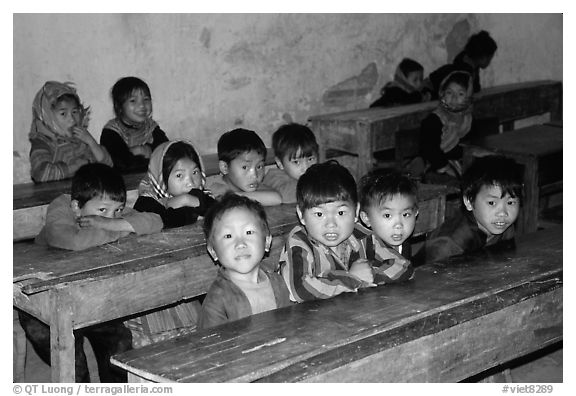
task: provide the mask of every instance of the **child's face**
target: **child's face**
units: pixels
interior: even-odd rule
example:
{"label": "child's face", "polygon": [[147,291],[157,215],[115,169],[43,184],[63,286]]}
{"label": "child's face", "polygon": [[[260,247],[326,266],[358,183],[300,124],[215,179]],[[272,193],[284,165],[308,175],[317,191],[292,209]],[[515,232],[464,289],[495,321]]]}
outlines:
{"label": "child's face", "polygon": [[152,112],[152,102],[151,97],[146,94],[143,90],[139,89],[140,90],[134,90],[131,94],[122,105],[122,114],[125,119],[131,122],[136,124],[144,122],[148,118],[149,118]]}
{"label": "child's face", "polygon": [[207,248],[212,258],[219,261],[222,266],[229,272],[230,276],[247,280],[254,280],[257,275],[259,265],[266,251],[271,247],[271,236],[264,231],[261,220],[254,212],[242,207],[228,209],[213,225],[213,230]]}
{"label": "child's face", "polygon": [[387,244],[393,246],[400,246],[413,233],[418,212],[416,208],[416,203],[413,197],[400,194],[396,194],[379,205],[373,205],[362,211],[360,215],[362,220],[367,226],[371,227],[372,231]]}
{"label": "child's face", "polygon": [[125,203],[113,200],[104,195],[103,196],[95,197],[85,203],[81,209],[79,206],[78,201],[72,200],[71,206],[73,211],[77,217],[88,216],[98,216],[108,218],[117,218],[121,216]]}
{"label": "child's face", "polygon": [[71,134],[71,129],[75,126],[80,124],[80,110],[77,103],[72,100],[62,100],[57,103],[54,108],[55,120],[61,132],[68,136]]}
{"label": "child's face", "polygon": [[479,228],[489,236],[502,234],[515,222],[518,216],[520,207],[518,198],[513,198],[508,194],[502,196],[502,191],[500,186],[482,186],[472,203],[468,198],[464,198],[464,203],[467,210],[472,212],[478,224]]}
{"label": "child's face", "polygon": [[306,229],[309,236],[316,241],[321,244],[328,247],[336,247],[349,238],[353,231],[355,223],[357,219],[359,209],[359,205],[355,205],[351,202],[347,201],[334,201],[304,210],[303,213],[297,206],[297,211],[299,219]]}
{"label": "child's face", "polygon": [[468,98],[466,89],[462,86],[453,82],[448,85],[443,94],[442,99],[446,104],[452,107],[456,107],[460,106],[464,104]]}
{"label": "child's face", "polygon": [[406,79],[410,85],[411,85],[418,90],[421,88],[423,80],[423,72],[421,71],[415,71],[410,73],[409,73],[406,78]]}
{"label": "child's face", "polygon": [[200,188],[202,179],[201,171],[200,170],[196,163],[188,158],[183,158],[178,160],[172,169],[167,182],[167,192],[174,196],[179,196],[187,193],[194,188]]}
{"label": "child's face", "polygon": [[318,155],[316,154],[308,156],[303,156],[301,150],[302,149],[298,149],[293,159],[289,155],[285,155],[280,161],[276,157],[276,162],[279,168],[283,170],[293,179],[298,180],[306,171],[310,167],[318,162]]}
{"label": "child's face", "polygon": [[256,191],[259,185],[262,181],[264,177],[265,166],[264,157],[255,151],[250,151],[240,155],[227,164],[223,161],[220,161],[221,172],[225,175],[225,179],[234,187],[241,191],[248,192]]}

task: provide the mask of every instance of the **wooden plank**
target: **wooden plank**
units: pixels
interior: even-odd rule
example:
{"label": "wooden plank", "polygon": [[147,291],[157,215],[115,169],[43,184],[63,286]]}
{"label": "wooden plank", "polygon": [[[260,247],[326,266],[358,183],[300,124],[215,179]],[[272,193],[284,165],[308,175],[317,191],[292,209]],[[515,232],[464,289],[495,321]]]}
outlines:
{"label": "wooden plank", "polygon": [[[364,359],[384,359],[389,363],[409,370],[416,361],[412,355],[393,354],[388,356],[385,351],[428,336],[440,336],[454,327],[465,333],[458,338],[460,344],[436,350],[431,338],[421,341],[439,363],[449,368],[445,375],[437,380],[457,380],[476,373],[498,363],[497,355],[491,354],[479,358],[470,369],[458,372],[456,363],[461,356],[457,354],[444,363],[441,357],[454,351],[464,351],[469,332],[484,333],[478,337],[489,338],[498,322],[514,318],[511,313],[521,313],[527,322],[505,322],[510,332],[494,347],[503,351],[502,358],[506,359],[561,338],[561,292],[553,292],[562,288],[562,227],[523,236],[514,250],[487,250],[474,255],[453,258],[418,268],[415,280],[407,283],[360,290],[357,294],[347,293],[328,300],[310,302],[252,316],[241,320],[113,357],[113,363],[146,379],[155,381],[198,382],[256,381],[271,382],[304,381],[325,378],[336,379],[330,373],[341,368],[345,371]],[[429,360],[421,357],[420,373],[414,380],[424,378]],[[528,305],[514,305],[538,297],[532,308]],[[518,338],[516,350],[508,346],[510,340]],[[448,333],[444,340],[451,340],[454,333]],[[480,319],[494,313],[486,322]]]}

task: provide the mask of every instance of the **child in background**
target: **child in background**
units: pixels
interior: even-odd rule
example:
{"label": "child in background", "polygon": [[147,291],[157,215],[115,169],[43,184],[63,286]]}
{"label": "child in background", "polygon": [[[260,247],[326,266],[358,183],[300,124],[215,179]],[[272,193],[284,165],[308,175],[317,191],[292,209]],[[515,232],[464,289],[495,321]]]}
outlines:
{"label": "child in background", "polygon": [[421,154],[428,166],[426,178],[430,182],[439,181],[435,175],[439,174],[457,180],[461,177],[462,170],[460,162],[463,152],[459,142],[470,133],[472,124],[472,78],[468,72],[455,71],[446,77],[440,88],[440,102],[438,107],[421,122],[420,141]]}
{"label": "child in background", "polygon": [[430,86],[432,93],[432,99],[437,99],[439,96],[439,89],[442,81],[451,73],[458,70],[467,72],[471,74],[473,81],[473,93],[481,91],[480,76],[480,69],[486,69],[490,64],[497,49],[497,44],[487,31],[480,31],[469,38],[465,47],[454,59],[452,64],[448,64],[441,67],[430,74],[427,82]]}
{"label": "child in background", "polygon": [[394,80],[386,84],[381,90],[381,97],[369,106],[370,108],[377,107],[388,107],[412,104],[430,100],[430,93],[422,91],[423,85],[423,78],[424,68],[420,63],[408,58],[404,58],[397,67],[394,76]]}
{"label": "child in background", "polygon": [[362,244],[354,232],[359,210],[355,180],[348,170],[334,161],[312,165],[298,181],[297,188],[297,214],[302,225],[294,228],[288,235],[280,257],[279,268],[291,294],[290,300],[300,302],[316,299],[326,299],[344,292],[353,292],[362,287],[373,286],[373,275]]}
{"label": "child in background", "polygon": [[[140,234],[159,232],[163,226],[159,215],[148,213],[141,213],[128,209],[124,210],[126,198],[126,192],[123,179],[113,168],[103,164],[94,163],[85,165],[78,170],[72,180],[71,195],[65,194],[55,199],[48,207],[45,225],[36,239],[36,243],[65,249],[78,250],[100,245],[114,241],[133,232]],[[101,382],[127,382],[126,372],[111,365],[109,360],[112,355],[132,349],[132,339],[130,331],[119,321],[112,321],[104,324],[75,331],[75,360],[76,382],[91,382],[83,346],[84,335],[91,342],[97,362]],[[19,311],[19,319],[25,332],[38,354],[45,363],[50,364],[50,327],[26,313]]]}
{"label": "child in background", "polygon": [[476,159],[463,175],[462,182],[462,197],[464,209],[451,218],[446,220],[440,227],[431,234],[424,246],[417,254],[415,259],[420,264],[431,262],[448,257],[476,251],[488,246],[499,244],[507,246],[514,241],[514,224],[517,219],[523,196],[522,175],[522,170],[512,159],[493,155]]}
{"label": "child in background", "polygon": [[191,143],[179,140],[162,143],[154,151],[150,159],[147,176],[140,182],[139,191],[139,196],[134,205],[134,209],[143,212],[150,212],[160,214],[165,228],[178,227],[196,222],[199,216],[203,216],[208,208],[214,203],[214,199],[204,190],[205,176],[201,157]]}
{"label": "child in background", "polygon": [[98,144],[87,129],[89,118],[89,108],[84,107],[71,83],[62,83],[54,81],[47,81],[34,98],[32,109],[33,119],[29,135],[29,139],[31,143],[30,157],[31,169],[31,178],[36,183],[71,178],[81,166],[90,163],[100,162],[112,166],[112,160],[106,149]]}
{"label": "child in background", "polygon": [[248,316],[286,306],[290,304],[288,291],[281,276],[275,273],[267,273],[260,266],[263,257],[270,250],[272,239],[263,207],[256,201],[229,192],[209,210],[204,221],[204,231],[206,238],[208,251],[213,260],[221,265],[216,279],[210,287],[202,305],[202,310],[198,327],[203,328],[211,327]]}
{"label": "child in background", "polygon": [[417,188],[415,183],[408,177],[395,170],[376,169],[361,178],[360,185],[360,201],[361,205],[360,218],[363,223],[371,229],[372,233],[368,238],[363,239],[368,258],[373,266],[374,276],[374,283],[378,284],[398,282],[411,279],[415,273],[409,260],[411,256],[410,244],[408,240],[414,230],[418,211]]}
{"label": "child in background", "polygon": [[207,187],[217,198],[229,191],[255,200],[266,206],[282,204],[282,198],[278,192],[262,183],[265,172],[266,147],[261,139],[254,131],[239,128],[225,133],[219,138],[217,148],[221,175]]}
{"label": "child in background", "polygon": [[304,174],[307,169],[318,161],[318,145],[312,131],[306,126],[294,123],[290,123],[282,126],[275,131],[272,137],[272,144],[278,169],[270,169],[264,178],[263,183],[278,191],[282,197],[282,203],[296,203],[296,187],[298,179]]}
{"label": "child in background", "polygon": [[35,243],[70,250],[81,250],[115,241],[134,232],[140,235],[154,233],[161,231],[163,225],[159,215],[152,213],[141,213],[125,207],[126,199],[126,190],[122,176],[112,168],[103,164],[94,163],[85,165],[78,170],[72,179],[71,194],[63,194],[50,203],[47,210],[45,225],[35,239]]}
{"label": "child in background", "polygon": [[147,84],[139,78],[133,77],[125,77],[116,82],[111,91],[115,118],[107,122],[103,129],[99,142],[107,149],[111,156],[116,169],[122,172],[139,172],[147,169],[149,159],[153,150],[162,143],[169,140],[152,117],[152,99],[150,90]]}

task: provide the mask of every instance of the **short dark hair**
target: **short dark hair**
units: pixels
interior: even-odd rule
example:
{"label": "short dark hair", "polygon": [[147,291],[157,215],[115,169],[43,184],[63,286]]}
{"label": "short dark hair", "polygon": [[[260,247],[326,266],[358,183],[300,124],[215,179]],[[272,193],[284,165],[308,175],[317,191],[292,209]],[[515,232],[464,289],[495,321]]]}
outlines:
{"label": "short dark hair", "polygon": [[358,201],[355,179],[347,169],[334,160],[331,160],[320,164],[314,164],[298,179],[296,195],[297,197],[297,204],[301,211],[326,203],[338,201],[349,201],[356,205]]}
{"label": "short dark hair", "polygon": [[114,201],[126,203],[126,190],[124,181],[121,175],[118,171],[107,165],[100,163],[91,163],[82,166],[76,172],[72,179],[71,188],[71,196],[72,200],[77,200],[80,208],[87,202],[96,197],[101,197],[105,196]]}
{"label": "short dark hair", "polygon": [[514,198],[518,198],[521,204],[523,199],[523,168],[513,160],[503,156],[492,155],[475,159],[473,163],[466,169],[463,175],[461,184],[463,197],[467,198],[471,202],[473,202],[481,188],[487,186],[499,186],[502,191],[502,195],[508,194]]}
{"label": "short dark hair", "polygon": [[163,180],[167,183],[171,172],[173,168],[178,161],[183,158],[187,158],[194,162],[200,169],[202,172],[200,160],[197,153],[193,147],[189,144],[185,142],[180,141],[171,144],[166,151],[164,155],[162,167],[162,172]]}
{"label": "short dark hair", "polygon": [[370,207],[382,205],[387,200],[398,194],[413,198],[416,206],[418,201],[418,191],[416,183],[409,177],[397,170],[391,169],[384,169],[380,168],[372,171],[362,177],[359,184],[359,191],[361,208],[365,210]]}
{"label": "short dark hair", "polygon": [[151,98],[151,93],[148,85],[142,79],[135,77],[125,77],[118,80],[113,86],[111,90],[111,95],[113,103],[114,112],[117,117],[121,117],[122,113],[122,108],[125,101],[131,96],[134,91],[141,90],[147,95]]}
{"label": "short dark hair", "polygon": [[302,157],[307,157],[313,155],[317,155],[319,148],[313,132],[307,126],[296,123],[291,123],[280,126],[272,135],[272,145],[275,156],[282,160],[286,155],[291,159],[295,159],[299,149]]}
{"label": "short dark hair", "polygon": [[213,230],[214,223],[222,217],[224,213],[232,209],[239,208],[244,208],[255,214],[261,221],[262,228],[267,235],[269,235],[270,231],[265,210],[260,203],[247,197],[228,192],[215,202],[206,213],[203,222],[203,230],[207,242],[210,240]]}
{"label": "short dark hair", "polygon": [[399,68],[405,76],[407,76],[411,73],[416,72],[423,72],[424,70],[423,66],[418,62],[412,59],[408,58],[404,58],[399,64]]}
{"label": "short dark hair", "polygon": [[465,47],[465,51],[471,58],[476,59],[481,58],[487,56],[493,56],[497,49],[497,45],[494,39],[490,35],[487,31],[483,30],[475,34],[470,37]]}
{"label": "short dark hair", "polygon": [[227,163],[229,163],[240,155],[247,152],[255,151],[265,159],[267,154],[266,146],[262,140],[254,131],[241,128],[238,128],[222,134],[218,141],[217,145],[218,159]]}

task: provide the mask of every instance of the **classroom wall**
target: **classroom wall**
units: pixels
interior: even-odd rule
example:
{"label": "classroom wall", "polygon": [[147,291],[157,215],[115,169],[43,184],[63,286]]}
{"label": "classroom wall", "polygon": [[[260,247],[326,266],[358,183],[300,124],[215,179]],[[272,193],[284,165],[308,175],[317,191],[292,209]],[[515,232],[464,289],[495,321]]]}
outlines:
{"label": "classroom wall", "polygon": [[202,153],[216,152],[217,139],[221,133],[239,126],[257,131],[269,146],[271,133],[281,124],[290,121],[304,123],[312,115],[367,107],[377,97],[381,86],[393,76],[396,65],[402,57],[412,57],[423,64],[427,73],[447,62],[461,49],[470,34],[482,29],[488,30],[498,43],[499,49],[491,65],[481,76],[484,87],[507,83],[541,79],[562,80],[562,14],[202,14],[13,14],[13,183],[29,182],[28,135],[31,119],[31,101],[46,80],[74,81],[83,102],[92,107],[90,130],[98,141],[103,126],[113,115],[109,91],[118,78],[130,75],[141,77],[149,84],[153,95],[154,117],[170,138],[190,138]]}

